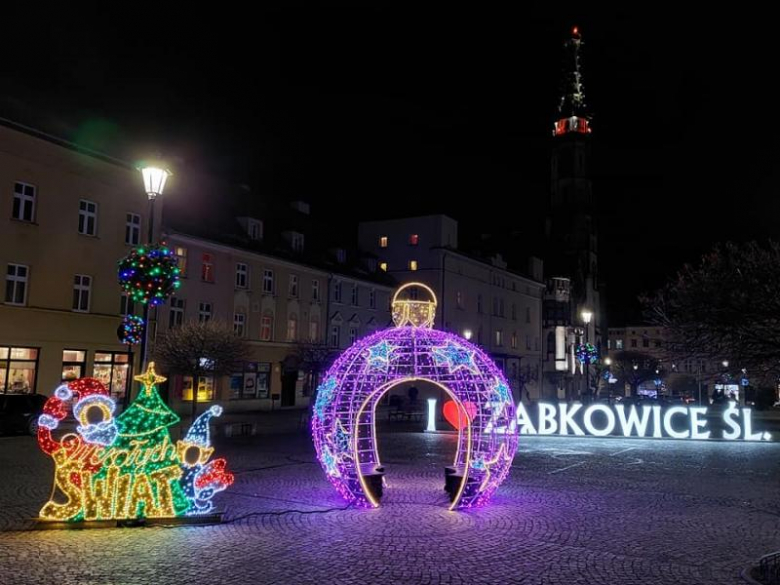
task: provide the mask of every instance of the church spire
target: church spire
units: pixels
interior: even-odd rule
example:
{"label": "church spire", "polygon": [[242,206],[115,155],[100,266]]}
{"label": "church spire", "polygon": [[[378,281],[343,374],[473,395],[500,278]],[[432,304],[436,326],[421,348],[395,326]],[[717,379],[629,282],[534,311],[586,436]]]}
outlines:
{"label": "church spire", "polygon": [[558,136],[574,132],[588,135],[591,131],[590,124],[590,116],[587,111],[583,86],[580,62],[581,58],[580,53],[582,44],[581,35],[578,27],[574,25],[570,38],[565,41],[564,46],[565,53],[561,84],[561,95],[558,107],[558,117],[554,125],[553,135]]}

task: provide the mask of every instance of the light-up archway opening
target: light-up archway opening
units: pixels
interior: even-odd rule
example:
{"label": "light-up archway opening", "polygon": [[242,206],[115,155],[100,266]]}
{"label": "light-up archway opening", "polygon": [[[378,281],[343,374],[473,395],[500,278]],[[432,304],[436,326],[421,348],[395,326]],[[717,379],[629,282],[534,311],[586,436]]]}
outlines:
{"label": "light-up archway opening", "polygon": [[376,442],[376,406],[380,398],[393,387],[406,382],[425,381],[442,388],[469,416],[469,423],[460,431],[453,468],[459,489],[453,490],[450,510],[482,505],[491,497],[508,473],[517,447],[516,425],[510,425],[516,414],[509,385],[501,372],[483,351],[457,335],[431,329],[436,300],[402,299],[399,293],[417,285],[434,296],[426,286],[412,284],[401,288],[394,298],[393,315],[398,327],[380,331],[360,340],[344,352],[325,375],[318,390],[312,417],[312,431],[318,458],[330,482],[349,501],[364,507],[378,507],[381,493],[381,462]]}

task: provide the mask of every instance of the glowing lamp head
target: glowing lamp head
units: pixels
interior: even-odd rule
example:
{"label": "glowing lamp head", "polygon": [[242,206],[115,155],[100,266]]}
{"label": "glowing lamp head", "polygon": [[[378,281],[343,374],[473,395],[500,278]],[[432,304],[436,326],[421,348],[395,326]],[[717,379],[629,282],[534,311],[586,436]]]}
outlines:
{"label": "glowing lamp head", "polygon": [[161,166],[146,165],[140,169],[143,176],[145,190],[150,200],[156,199],[156,197],[162,195],[167,179],[172,173]]}
{"label": "glowing lamp head", "polygon": [[611,358],[608,357],[604,359],[604,364],[607,366],[611,366],[612,362]]}
{"label": "glowing lamp head", "polygon": [[574,26],[572,30],[572,35],[575,36],[579,36],[579,31],[578,26]]}
{"label": "glowing lamp head", "polygon": [[[396,292],[392,301],[392,315],[393,321],[397,327],[410,326],[424,328],[433,328],[437,303],[436,295],[431,288],[421,283],[413,282],[401,286]],[[420,291],[429,295],[429,299],[425,300],[418,298]]]}
{"label": "glowing lamp head", "polygon": [[582,319],[585,324],[589,324],[591,321],[593,316],[593,312],[587,309],[585,309],[581,311],[581,315]]}
{"label": "glowing lamp head", "polygon": [[473,336],[473,333],[471,329],[464,329],[463,333],[463,337],[467,340],[471,340]]}

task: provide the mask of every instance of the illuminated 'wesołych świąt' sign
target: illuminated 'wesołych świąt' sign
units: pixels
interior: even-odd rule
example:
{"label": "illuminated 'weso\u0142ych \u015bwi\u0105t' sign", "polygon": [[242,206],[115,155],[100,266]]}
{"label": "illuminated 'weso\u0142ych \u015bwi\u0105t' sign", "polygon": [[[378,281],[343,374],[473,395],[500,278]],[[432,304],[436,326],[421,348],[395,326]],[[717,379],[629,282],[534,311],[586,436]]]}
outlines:
{"label": "illuminated 'weso\u0142ych \u015bwi\u0105t' sign", "polygon": [[538,403],[536,410],[529,411],[521,401],[516,408],[516,419],[507,427],[492,423],[487,426],[485,432],[518,432],[522,435],[617,436],[642,438],[704,439],[717,438],[728,440],[760,441],[772,439],[768,432],[754,431],[751,408],[738,408],[731,402],[727,408],[708,417],[708,408],[693,406],[675,406],[664,408],[658,405],[635,406],[595,404],[590,405],[562,403],[556,404]]}

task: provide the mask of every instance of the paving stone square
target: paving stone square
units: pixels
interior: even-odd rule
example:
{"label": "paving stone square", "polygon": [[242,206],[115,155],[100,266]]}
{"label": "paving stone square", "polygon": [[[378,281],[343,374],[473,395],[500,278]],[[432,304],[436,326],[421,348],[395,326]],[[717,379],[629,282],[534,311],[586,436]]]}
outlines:
{"label": "paving stone square", "polygon": [[33,532],[31,519],[50,495],[52,466],[30,437],[0,437],[0,572],[2,585],[33,584],[268,583],[573,584],[731,584],[745,582],[741,573],[762,555],[780,548],[780,504],[778,500],[780,444],[547,437],[522,437],[511,475],[488,507],[466,512],[448,512],[443,469],[455,452],[454,435],[412,432],[381,432],[378,440],[389,483],[379,510],[350,509],[325,479],[305,432],[220,440],[216,448],[236,474],[236,484],[215,499],[225,511],[225,523],[216,526],[134,528]]}

